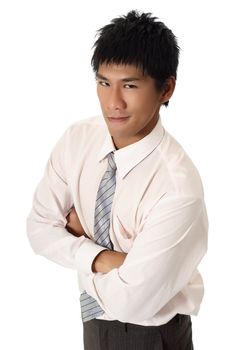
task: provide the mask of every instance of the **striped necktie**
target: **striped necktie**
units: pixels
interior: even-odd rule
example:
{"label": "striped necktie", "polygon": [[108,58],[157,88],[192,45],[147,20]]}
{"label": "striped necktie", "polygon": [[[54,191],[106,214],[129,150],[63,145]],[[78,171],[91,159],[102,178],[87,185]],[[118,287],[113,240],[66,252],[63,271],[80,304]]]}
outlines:
{"label": "striped necktie", "polygon": [[[114,159],[114,154],[112,151],[108,156],[108,166],[106,171],[103,176],[98,189],[96,200],[95,210],[94,227],[94,234],[95,242],[100,245],[107,248],[112,250],[113,246],[109,236],[110,216],[113,198],[115,190],[116,182],[116,165]],[[82,321],[85,322],[97,317],[103,314],[104,312],[101,308],[98,303],[94,298],[90,296],[84,291],[80,297]]]}

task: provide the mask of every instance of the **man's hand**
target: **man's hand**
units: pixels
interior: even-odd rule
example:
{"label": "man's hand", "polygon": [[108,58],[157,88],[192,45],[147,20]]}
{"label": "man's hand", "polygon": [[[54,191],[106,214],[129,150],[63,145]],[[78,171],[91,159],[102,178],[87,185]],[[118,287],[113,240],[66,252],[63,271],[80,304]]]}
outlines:
{"label": "man's hand", "polygon": [[75,236],[79,237],[86,234],[81,224],[78,216],[75,209],[74,210],[74,206],[68,215],[67,214],[66,220],[67,218],[67,223],[66,227],[67,231]]}
{"label": "man's hand", "polygon": [[95,272],[107,273],[113,269],[118,268],[123,264],[125,259],[127,255],[126,253],[117,252],[117,251],[104,250],[99,253],[94,260],[92,266],[92,271]]}

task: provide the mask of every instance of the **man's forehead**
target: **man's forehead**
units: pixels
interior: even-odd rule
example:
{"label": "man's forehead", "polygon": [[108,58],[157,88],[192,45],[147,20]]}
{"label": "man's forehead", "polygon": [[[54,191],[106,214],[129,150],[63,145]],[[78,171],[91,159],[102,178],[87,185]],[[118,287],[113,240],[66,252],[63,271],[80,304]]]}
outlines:
{"label": "man's forehead", "polygon": [[103,63],[101,64],[100,64],[97,72],[96,75],[97,78],[107,78],[112,76],[121,78],[121,80],[141,80],[145,78],[145,74],[143,72],[140,68],[133,64],[124,64],[108,63]]}

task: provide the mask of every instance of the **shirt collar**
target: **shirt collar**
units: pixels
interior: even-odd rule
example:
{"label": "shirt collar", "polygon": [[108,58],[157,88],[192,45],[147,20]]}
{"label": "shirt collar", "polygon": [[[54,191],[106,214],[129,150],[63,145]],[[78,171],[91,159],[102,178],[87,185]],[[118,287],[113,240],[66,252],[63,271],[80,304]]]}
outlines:
{"label": "shirt collar", "polygon": [[115,160],[118,172],[119,177],[122,179],[139,163],[153,151],[160,143],[163,137],[164,133],[164,129],[161,122],[161,118],[160,117],[154,129],[150,133],[140,140],[123,148],[116,150],[111,136],[108,132],[101,149],[98,155],[98,160],[101,161],[111,152],[113,151],[115,155]]}

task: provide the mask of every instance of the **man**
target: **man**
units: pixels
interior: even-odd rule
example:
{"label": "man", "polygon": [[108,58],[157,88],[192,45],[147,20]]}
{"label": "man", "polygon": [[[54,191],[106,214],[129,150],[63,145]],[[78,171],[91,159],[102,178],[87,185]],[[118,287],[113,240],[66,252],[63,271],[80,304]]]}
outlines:
{"label": "man", "polygon": [[80,298],[84,337],[85,350],[146,349],[188,350],[193,348],[192,340],[191,315],[197,314],[203,297],[203,283],[197,268],[207,249],[207,234],[208,226],[202,184],[197,170],[179,143],[163,128],[159,113],[162,106],[167,106],[175,88],[179,51],[176,38],[164,24],[148,14],[131,11],[125,16],[113,19],[111,23],[100,29],[92,59],[92,65],[97,79],[97,91],[103,116],[82,120],[68,128],[51,153],[44,176],[35,193],[32,210],[28,218],[28,235],[34,251],[62,265],[77,270],[81,294]]}

